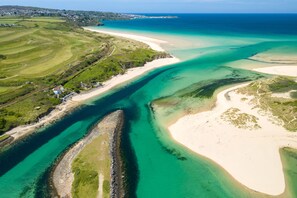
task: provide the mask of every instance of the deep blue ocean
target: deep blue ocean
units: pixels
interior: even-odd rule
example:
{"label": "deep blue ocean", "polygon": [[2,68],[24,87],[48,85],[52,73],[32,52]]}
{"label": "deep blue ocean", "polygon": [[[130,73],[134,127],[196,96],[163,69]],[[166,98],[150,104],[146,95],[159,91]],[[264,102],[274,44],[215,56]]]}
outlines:
{"label": "deep blue ocean", "polygon": [[215,34],[241,34],[239,33],[248,34],[274,34],[297,35],[297,14],[141,14],[139,15],[152,16],[177,16],[177,18],[161,19],[138,19],[126,21],[104,21],[105,25],[109,28],[125,29],[136,30],[134,29],[150,32],[162,32],[166,33],[170,32],[173,34]]}

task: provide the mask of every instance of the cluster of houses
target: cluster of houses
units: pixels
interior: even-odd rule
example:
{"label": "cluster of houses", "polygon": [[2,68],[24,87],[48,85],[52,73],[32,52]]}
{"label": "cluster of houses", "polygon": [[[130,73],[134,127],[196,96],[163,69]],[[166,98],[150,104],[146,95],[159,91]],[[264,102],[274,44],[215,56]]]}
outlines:
{"label": "cluster of houses", "polygon": [[12,16],[35,17],[45,16],[52,17],[59,17],[66,18],[67,20],[72,22],[78,25],[100,25],[99,21],[103,20],[126,19],[131,19],[132,17],[128,15],[124,14],[111,13],[107,12],[87,11],[80,11],[64,10],[54,9],[38,8],[34,7],[12,6],[0,6],[0,16]]}
{"label": "cluster of houses", "polygon": [[[52,89],[53,92],[57,98],[60,98],[60,97],[64,92],[65,94],[65,88],[61,85],[59,85]],[[63,103],[64,102],[65,102],[77,94],[78,93],[72,92],[68,94],[61,98],[61,99]]]}

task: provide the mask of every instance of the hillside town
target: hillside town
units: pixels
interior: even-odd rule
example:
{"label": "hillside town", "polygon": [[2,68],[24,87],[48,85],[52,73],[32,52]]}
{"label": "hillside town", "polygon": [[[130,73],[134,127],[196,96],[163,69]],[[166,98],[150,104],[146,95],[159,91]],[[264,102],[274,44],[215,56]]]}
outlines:
{"label": "hillside town", "polygon": [[31,17],[61,17],[66,19],[70,22],[79,26],[102,25],[103,25],[102,21],[105,20],[128,20],[134,18],[131,15],[114,13],[109,12],[87,11],[64,10],[55,9],[39,8],[34,7],[12,6],[0,6],[0,17],[10,16]]}

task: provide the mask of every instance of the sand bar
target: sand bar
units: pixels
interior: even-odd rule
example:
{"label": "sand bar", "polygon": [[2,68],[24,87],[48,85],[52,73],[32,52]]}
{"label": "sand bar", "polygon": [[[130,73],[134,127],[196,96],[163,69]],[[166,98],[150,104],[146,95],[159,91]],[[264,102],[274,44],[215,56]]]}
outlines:
{"label": "sand bar", "polygon": [[297,76],[297,65],[289,65],[285,66],[277,66],[267,67],[252,69],[255,71],[263,73],[271,74],[275,75],[279,75],[295,77]]}
{"label": "sand bar", "polygon": [[[197,153],[214,161],[222,167],[238,181],[250,189],[263,193],[271,195],[279,195],[283,193],[285,189],[285,182],[282,164],[279,151],[280,148],[287,147],[297,148],[297,134],[288,131],[281,126],[272,123],[273,117],[263,113],[251,103],[253,96],[247,96],[239,94],[235,90],[240,87],[246,85],[241,85],[223,91],[218,94],[215,108],[210,111],[184,116],[168,128],[173,138],[178,142]],[[245,113],[249,115],[254,116],[258,119],[257,122],[261,128],[253,129],[253,123],[248,123],[247,128],[240,128],[226,121],[222,115],[231,108],[235,108],[239,109],[239,113]]]}

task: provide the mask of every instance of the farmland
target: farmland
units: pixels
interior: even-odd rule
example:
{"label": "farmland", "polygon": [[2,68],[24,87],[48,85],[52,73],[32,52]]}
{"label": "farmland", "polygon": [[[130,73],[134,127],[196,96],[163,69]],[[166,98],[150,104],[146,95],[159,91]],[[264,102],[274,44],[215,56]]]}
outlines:
{"label": "farmland", "polygon": [[[34,122],[44,115],[51,111],[61,100],[54,95],[52,88],[62,84],[66,89],[62,96],[74,91],[79,92],[83,89],[89,89],[93,87],[94,83],[100,83],[118,74],[123,73],[129,68],[143,65],[146,62],[164,55],[150,49],[145,45],[141,43],[93,33],[85,31],[81,28],[72,25],[63,19],[52,17],[20,18],[0,17],[0,24],[6,24],[0,27],[0,134],[5,132],[12,128],[17,126]],[[85,86],[81,87],[82,82]]]}

